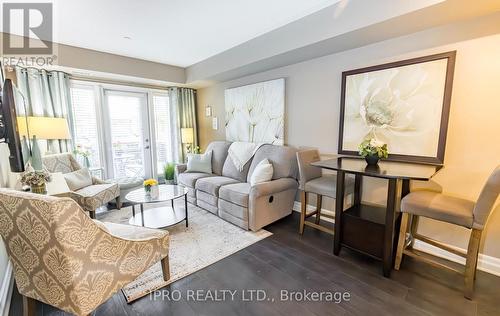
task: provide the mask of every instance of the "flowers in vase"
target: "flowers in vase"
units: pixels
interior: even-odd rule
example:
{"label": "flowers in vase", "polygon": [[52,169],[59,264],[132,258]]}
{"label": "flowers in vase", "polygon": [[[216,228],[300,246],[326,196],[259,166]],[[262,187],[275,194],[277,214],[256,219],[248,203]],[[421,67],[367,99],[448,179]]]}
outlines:
{"label": "flowers in vase", "polygon": [[148,179],[143,182],[143,184],[144,188],[147,193],[150,193],[152,187],[158,185],[158,181],[155,179]]}

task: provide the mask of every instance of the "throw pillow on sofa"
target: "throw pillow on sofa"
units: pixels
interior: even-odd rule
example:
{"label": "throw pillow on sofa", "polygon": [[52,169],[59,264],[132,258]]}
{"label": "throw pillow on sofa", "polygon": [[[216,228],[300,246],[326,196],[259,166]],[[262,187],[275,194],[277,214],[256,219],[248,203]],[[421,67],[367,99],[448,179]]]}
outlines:
{"label": "throw pillow on sofa", "polygon": [[250,178],[250,182],[251,186],[254,186],[259,183],[266,182],[272,180],[274,170],[272,165],[269,161],[268,159],[263,159],[255,168]]}
{"label": "throw pillow on sofa", "polygon": [[85,187],[92,185],[92,178],[87,168],[83,168],[69,173],[64,174],[64,177],[68,186],[71,191],[76,191]]}
{"label": "throw pillow on sofa", "polygon": [[187,170],[185,171],[190,172],[199,172],[211,174],[212,172],[212,151],[209,151],[203,154],[188,154]]}

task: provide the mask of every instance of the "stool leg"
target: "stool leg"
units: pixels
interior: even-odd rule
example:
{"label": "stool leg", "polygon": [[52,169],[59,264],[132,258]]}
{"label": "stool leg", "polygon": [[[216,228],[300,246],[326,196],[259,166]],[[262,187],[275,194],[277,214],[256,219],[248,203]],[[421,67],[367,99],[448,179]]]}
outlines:
{"label": "stool leg", "polygon": [[320,219],[322,206],[322,195],[318,194],[317,195],[316,211],[316,216],[315,223],[318,224],[320,223]]}
{"label": "stool leg", "polygon": [[415,238],[412,238],[416,235],[418,228],[419,218],[421,218],[417,215],[411,215],[411,223],[410,232],[412,237],[410,243],[409,247],[412,248],[413,248],[415,242]]}
{"label": "stool leg", "polygon": [[299,233],[302,235],[304,231],[305,221],[306,216],[307,200],[307,194],[305,191],[301,191],[301,211],[300,220]]}
{"label": "stool leg", "polygon": [[406,234],[408,227],[410,217],[408,213],[402,213],[402,216],[400,230],[397,249],[394,269],[399,270],[401,263],[406,242]]}
{"label": "stool leg", "polygon": [[466,261],[465,276],[465,286],[464,297],[471,300],[474,292],[475,278],[475,274],[477,266],[477,261],[482,230],[472,229],[469,242]]}

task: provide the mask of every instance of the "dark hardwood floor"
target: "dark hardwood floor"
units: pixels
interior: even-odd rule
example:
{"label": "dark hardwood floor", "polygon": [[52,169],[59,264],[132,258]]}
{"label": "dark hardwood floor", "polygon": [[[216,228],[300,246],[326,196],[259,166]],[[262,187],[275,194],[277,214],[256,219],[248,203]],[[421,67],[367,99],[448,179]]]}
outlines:
{"label": "dark hardwood floor", "polygon": [[[333,237],[307,227],[303,237],[298,234],[299,216],[295,211],[292,215],[265,228],[275,234],[270,237],[240,251],[214,264],[168,286],[164,290],[182,294],[182,299],[176,301],[157,299],[147,296],[128,305],[120,291],[95,311],[94,315],[284,315],[465,315],[500,315],[500,278],[478,270],[475,300],[471,301],[464,299],[462,292],[463,278],[450,272],[437,269],[405,257],[400,271],[393,271],[390,280],[381,276],[381,263],[343,248],[338,258],[332,254]],[[333,302],[301,302],[280,300],[280,290],[297,291],[336,291],[350,293],[350,300],[337,304]],[[188,298],[188,290],[237,290],[234,300],[218,301],[194,301]],[[16,289],[11,304],[10,315],[22,315],[22,300]],[[44,304],[37,302],[37,315],[67,315],[62,312]],[[248,301],[251,292],[246,292],[246,297],[242,296],[242,289],[264,290],[256,293],[268,295],[264,301]]]}

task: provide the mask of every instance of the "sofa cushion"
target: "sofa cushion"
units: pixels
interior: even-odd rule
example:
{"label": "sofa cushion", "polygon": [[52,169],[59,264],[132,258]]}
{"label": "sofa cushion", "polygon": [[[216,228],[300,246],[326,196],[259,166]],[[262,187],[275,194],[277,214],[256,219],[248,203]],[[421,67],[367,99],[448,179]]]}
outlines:
{"label": "sofa cushion", "polygon": [[187,171],[188,172],[199,172],[211,174],[212,172],[212,151],[207,151],[203,154],[188,154]]}
{"label": "sofa cushion", "polygon": [[227,177],[221,176],[213,176],[211,177],[203,178],[196,181],[195,187],[196,189],[210,194],[214,196],[218,196],[220,187],[224,185],[236,183],[239,181]]}
{"label": "sofa cushion", "polygon": [[247,182],[247,175],[249,171],[252,160],[252,159],[247,162],[244,166],[242,171],[239,171],[234,164],[231,158],[227,157],[222,170],[222,175],[226,177],[232,178],[239,181],[240,182]]}
{"label": "sofa cushion", "polygon": [[248,207],[249,203],[249,195],[251,187],[249,183],[243,182],[245,183],[238,183],[226,185],[221,187],[219,191],[219,198],[223,199],[230,202],[244,207]]}
{"label": "sofa cushion", "polygon": [[257,184],[269,181],[272,179],[273,173],[273,168],[272,164],[267,160],[269,159],[265,159],[260,162],[259,163],[250,176],[250,182],[251,186],[255,186]]}
{"label": "sofa cushion", "polygon": [[274,180],[282,178],[297,178],[297,171],[298,169],[296,155],[297,150],[290,147],[265,144],[260,147],[256,152],[252,161],[252,163],[248,172],[248,183],[250,180],[251,175],[257,166],[260,161],[267,158],[272,165],[274,170],[272,179]]}
{"label": "sofa cushion", "polygon": [[186,172],[178,175],[178,179],[177,179],[179,184],[186,186],[190,188],[195,188],[195,184],[197,180],[202,178],[214,176],[211,174],[196,172],[194,172],[190,173]]}
{"label": "sofa cushion", "polygon": [[64,177],[68,186],[71,191],[76,191],[85,187],[89,186],[93,184],[92,180],[92,176],[90,174],[88,169],[87,168],[83,168],[78,170],[71,172],[63,174]]}
{"label": "sofa cushion", "polygon": [[222,175],[222,171],[224,163],[227,157],[228,153],[229,146],[231,145],[231,142],[221,141],[215,141],[210,143],[207,147],[206,151],[212,151],[212,172],[217,175]]}

